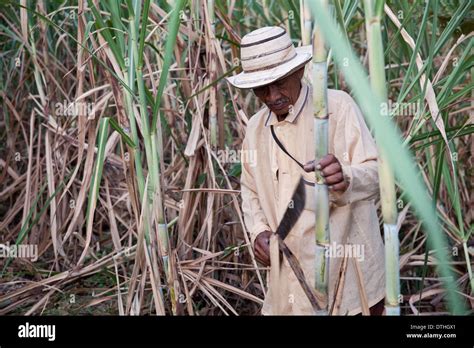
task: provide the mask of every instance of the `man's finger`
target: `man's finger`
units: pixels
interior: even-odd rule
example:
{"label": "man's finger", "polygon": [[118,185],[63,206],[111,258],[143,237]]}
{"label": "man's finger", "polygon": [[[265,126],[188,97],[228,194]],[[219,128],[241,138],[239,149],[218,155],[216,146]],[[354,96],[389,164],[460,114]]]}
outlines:
{"label": "man's finger", "polygon": [[339,191],[343,192],[347,190],[348,184],[344,181],[330,186],[329,185],[329,189],[333,191]]}
{"label": "man's finger", "polygon": [[254,248],[258,261],[265,265],[265,266],[269,266],[270,264],[269,251],[269,238],[273,232],[269,231],[265,231],[260,234],[256,237]]}
{"label": "man's finger", "polygon": [[255,252],[256,256],[259,261],[260,262],[267,266],[269,265],[269,256],[265,249],[265,239],[258,239],[256,243],[255,244]]}
{"label": "man's finger", "polygon": [[310,172],[315,171],[315,161],[311,161],[307,162],[304,166],[304,170],[307,172]]}
{"label": "man's finger", "polygon": [[318,163],[319,167],[320,165],[321,169],[323,169],[327,166],[335,161],[337,161],[336,157],[332,154],[328,154],[322,158]]}
{"label": "man's finger", "polygon": [[327,185],[334,185],[339,183],[343,181],[344,180],[342,172],[336,172],[338,173],[325,177],[325,181]]}
{"label": "man's finger", "polygon": [[255,252],[255,256],[258,262],[259,261],[261,263],[263,263],[263,256],[260,249],[256,249]]}
{"label": "man's finger", "polygon": [[255,256],[258,262],[263,263],[264,263],[263,261],[263,257],[261,253],[257,252],[256,251]]}
{"label": "man's finger", "polygon": [[269,257],[267,257],[259,248],[259,251],[255,253],[255,255],[258,261],[264,265],[267,266],[269,265]]}
{"label": "man's finger", "polygon": [[268,254],[263,254],[265,253],[261,254],[260,262],[266,266],[269,266],[270,264],[270,258]]}
{"label": "man's finger", "polygon": [[262,235],[257,238],[257,240],[260,246],[262,246],[264,248],[268,246],[269,244],[269,238],[271,234],[271,232],[263,232]]}
{"label": "man's finger", "polygon": [[269,246],[268,241],[269,243],[269,239],[266,238],[262,240],[260,246],[261,248],[262,258],[266,265],[269,265],[270,261],[270,257]]}
{"label": "man's finger", "polygon": [[269,239],[264,239],[266,240],[263,240],[261,244],[262,250],[265,254],[269,254]]}
{"label": "man's finger", "polygon": [[261,259],[262,253],[263,255],[262,249],[259,243],[257,243],[259,242],[255,243],[255,251],[256,255],[258,255]]}
{"label": "man's finger", "polygon": [[339,163],[340,162],[333,162],[322,170],[321,172],[324,177],[327,177],[335,174],[339,172],[341,172],[341,167]]}

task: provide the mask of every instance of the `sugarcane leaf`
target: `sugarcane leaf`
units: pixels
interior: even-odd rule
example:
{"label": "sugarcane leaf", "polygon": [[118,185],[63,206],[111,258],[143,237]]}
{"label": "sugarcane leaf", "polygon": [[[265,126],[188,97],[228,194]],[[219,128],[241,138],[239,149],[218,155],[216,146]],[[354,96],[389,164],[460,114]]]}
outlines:
{"label": "sugarcane leaf", "polygon": [[158,113],[161,102],[162,95],[165,87],[173,55],[173,51],[175,46],[177,35],[180,23],[180,13],[183,9],[185,5],[186,1],[184,0],[177,0],[174,8],[169,20],[168,31],[168,36],[166,40],[165,52],[165,56],[159,82],[158,90],[155,98],[155,102],[152,115],[151,133],[154,133],[156,130],[156,125],[158,117]]}
{"label": "sugarcane leaf", "polygon": [[230,176],[238,177],[242,174],[241,173],[242,168],[241,163],[237,163],[233,165],[228,174]]}
{"label": "sugarcane leaf", "polygon": [[120,134],[122,138],[126,144],[133,148],[136,148],[136,145],[131,138],[127,135],[123,129],[118,123],[116,119],[112,118],[110,118],[109,121],[111,127]]}

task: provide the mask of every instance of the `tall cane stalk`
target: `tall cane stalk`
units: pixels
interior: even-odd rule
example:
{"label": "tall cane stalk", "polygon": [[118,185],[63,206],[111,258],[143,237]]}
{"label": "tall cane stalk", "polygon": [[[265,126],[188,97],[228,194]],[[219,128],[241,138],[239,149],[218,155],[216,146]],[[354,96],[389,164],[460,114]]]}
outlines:
{"label": "tall cane stalk", "polygon": [[[215,0],[207,0],[207,8],[210,28],[209,32],[210,52],[210,66],[209,70],[210,74],[210,83],[216,80],[217,74],[217,67],[215,47],[215,9],[214,11],[215,4]],[[217,84],[214,84],[210,89],[209,119],[210,137],[211,148],[216,151],[217,145]]]}
{"label": "tall cane stalk", "polygon": [[[155,128],[150,128],[145,85],[143,75],[143,60],[144,42],[147,25],[143,24],[140,33],[138,23],[130,26],[131,41],[135,55],[134,60],[136,63],[135,68],[135,72],[138,88],[139,109],[144,139],[145,150],[150,179],[149,188],[148,192],[144,191],[143,194],[149,196],[142,201],[149,206],[145,211],[155,215],[157,225],[156,230],[157,237],[164,268],[164,272],[169,286],[172,282],[168,259],[169,249],[169,244],[168,233],[164,214],[161,184],[159,160],[158,155],[162,153],[159,139]],[[150,1],[146,0],[142,10],[140,1],[133,1],[133,16],[130,23],[134,23],[142,11],[143,13],[144,24],[148,16]],[[151,223],[146,218],[145,231],[148,253],[152,252],[150,236],[151,228]],[[171,298],[173,313],[175,313],[175,299],[172,293]],[[174,289],[170,286],[171,293]]]}
{"label": "tall cane stalk", "polygon": [[[328,154],[328,118],[327,85],[327,53],[323,36],[318,23],[315,22],[313,33],[312,83],[313,87],[314,138],[315,144],[315,163],[318,163],[324,156]],[[322,301],[321,306],[321,311],[315,314],[324,315],[328,315],[328,289],[329,259],[327,255],[326,250],[330,243],[329,228],[329,203],[328,188],[320,172],[316,169],[315,173],[316,181],[315,188],[316,208],[315,212],[316,260],[315,288],[316,292]],[[327,7],[327,1],[322,1],[324,7]],[[309,6],[305,7],[309,10]]]}
{"label": "tall cane stalk", "polygon": [[308,0],[300,0],[300,12],[301,14],[300,19],[302,43],[303,46],[311,44],[311,35],[312,25],[311,10],[310,12]]}
{"label": "tall cane stalk", "polygon": [[[384,148],[380,148],[379,169],[379,179],[381,202],[384,225],[385,257],[385,266],[386,294],[385,301],[386,315],[400,315],[399,299],[400,289],[399,264],[399,244],[397,224],[397,218],[396,197],[394,175],[391,167],[387,160],[387,156],[383,149]],[[388,103],[387,88],[384,65],[384,52],[381,28],[381,19],[383,14],[384,4],[384,0],[364,0],[365,18],[368,44],[369,64],[371,86],[374,93],[378,93],[382,103]],[[388,108],[382,108],[382,104],[380,110],[385,110]],[[381,115],[381,117],[387,117],[388,115]]]}

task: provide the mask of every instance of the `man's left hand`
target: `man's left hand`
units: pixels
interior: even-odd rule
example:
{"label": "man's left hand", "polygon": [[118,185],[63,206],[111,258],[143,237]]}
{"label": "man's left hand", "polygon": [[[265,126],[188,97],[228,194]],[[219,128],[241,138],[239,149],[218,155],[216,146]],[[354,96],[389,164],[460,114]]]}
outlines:
{"label": "man's left hand", "polygon": [[[348,187],[348,183],[344,179],[342,168],[338,159],[332,154],[328,154],[321,159],[316,166],[316,169],[320,171],[322,176],[324,177],[325,182],[330,190],[344,192]],[[304,170],[307,172],[311,172],[315,171],[315,160],[307,162],[304,166]]]}

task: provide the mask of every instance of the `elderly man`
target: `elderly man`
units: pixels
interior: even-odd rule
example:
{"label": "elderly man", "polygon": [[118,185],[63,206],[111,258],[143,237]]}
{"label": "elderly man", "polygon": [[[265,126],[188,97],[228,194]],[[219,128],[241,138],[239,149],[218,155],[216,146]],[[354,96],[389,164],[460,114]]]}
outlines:
{"label": "elderly man", "polygon": [[[329,131],[329,153],[318,163],[314,164],[315,144],[313,133],[314,117],[312,113],[312,86],[303,80],[305,64],[312,59],[311,46],[294,47],[288,34],[281,27],[265,27],[249,33],[241,39],[241,61],[243,72],[227,79],[233,86],[243,89],[253,89],[254,94],[266,105],[249,120],[242,150],[255,152],[256,163],[242,163],[241,186],[244,218],[257,258],[263,265],[270,266],[269,241],[271,234],[275,232],[290,201],[294,189],[300,177],[304,177],[306,192],[305,209],[284,241],[298,260],[304,272],[308,284],[314,284],[315,275],[315,203],[314,194],[315,170],[320,170],[329,188],[330,206],[330,244],[328,248],[329,264],[329,306],[331,314],[350,315],[361,313],[363,304],[366,300],[372,314],[381,315],[383,310],[384,284],[384,252],[374,201],[378,194],[377,153],[374,141],[355,102],[346,92],[328,89]],[[263,315],[313,314],[313,308],[285,257],[280,264],[278,287],[272,286],[272,277],[262,310]],[[342,262],[344,256],[348,262]]]}

